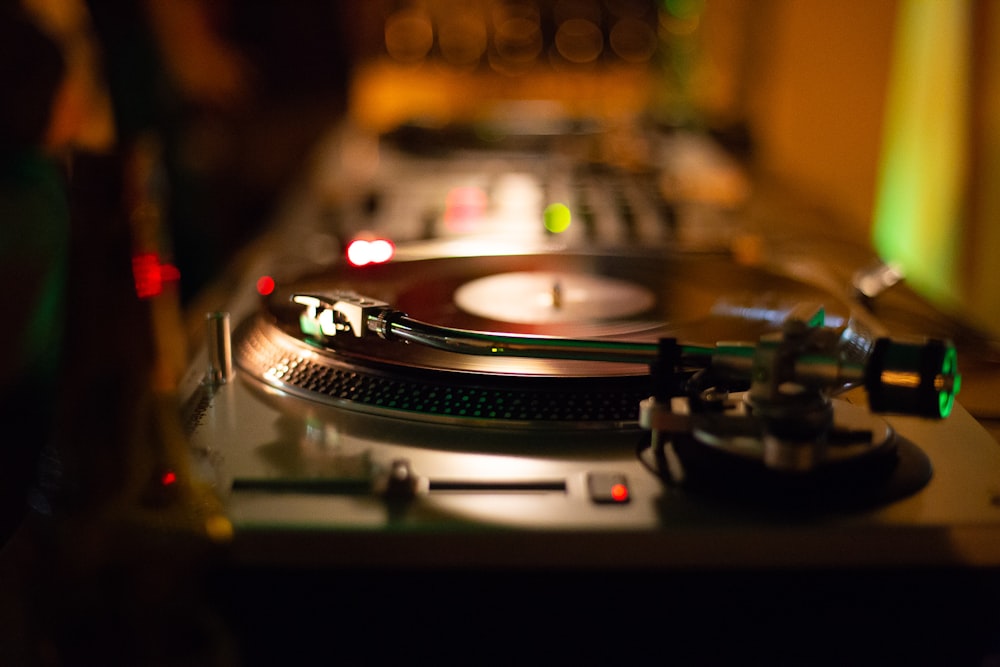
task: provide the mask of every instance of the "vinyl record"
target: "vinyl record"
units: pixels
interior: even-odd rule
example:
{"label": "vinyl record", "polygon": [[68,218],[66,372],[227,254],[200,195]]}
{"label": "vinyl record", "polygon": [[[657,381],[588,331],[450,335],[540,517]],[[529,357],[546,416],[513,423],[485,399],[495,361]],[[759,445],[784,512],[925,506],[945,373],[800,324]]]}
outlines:
{"label": "vinyl record", "polygon": [[786,311],[805,301],[829,305],[836,300],[813,287],[762,269],[737,266],[724,257],[703,255],[648,255],[550,254],[422,259],[362,267],[341,266],[282,285],[265,301],[263,311],[236,330],[236,363],[266,383],[303,396],[358,409],[444,419],[510,420],[520,422],[622,423],[636,420],[638,402],[650,393],[648,369],[645,365],[583,361],[475,356],[367,336],[340,335],[321,344],[300,332],[298,317],[303,307],[290,301],[293,293],[349,291],[388,303],[413,318],[439,326],[483,332],[569,338],[593,338],[650,342],[669,336],[691,344],[754,339],[777,327]]}
{"label": "vinyl record", "polygon": [[[482,331],[578,338],[605,337],[652,340],[664,335],[691,333],[684,338],[701,342],[743,339],[754,340],[763,330],[772,329],[784,313],[802,302],[814,302],[842,312],[845,306],[835,297],[809,285],[768,270],[736,265],[725,255],[651,254],[565,254],[435,258],[356,267],[344,266],[282,286],[279,300],[296,291],[346,290],[386,302],[414,318],[440,326]],[[562,304],[551,294],[561,284]]]}

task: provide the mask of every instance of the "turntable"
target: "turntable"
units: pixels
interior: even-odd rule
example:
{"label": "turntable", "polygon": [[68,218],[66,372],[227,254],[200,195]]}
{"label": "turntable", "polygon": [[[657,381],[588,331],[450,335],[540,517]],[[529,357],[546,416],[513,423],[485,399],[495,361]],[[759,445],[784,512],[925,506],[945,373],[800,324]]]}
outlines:
{"label": "turntable", "polygon": [[[836,271],[865,265],[828,226],[782,200],[773,208],[729,156],[700,134],[650,126],[631,116],[621,126],[591,108],[571,117],[521,99],[476,101],[474,118],[408,115],[406,124],[378,137],[339,127],[321,146],[275,222],[204,323],[209,339],[190,368],[181,392],[194,470],[219,492],[234,531],[229,569],[217,583],[254,650],[274,642],[272,662],[286,663],[299,647],[362,664],[421,655],[437,663],[490,664],[629,662],[747,662],[748,647],[779,658],[767,664],[926,664],[965,648],[980,658],[984,634],[996,654],[996,614],[977,616],[976,601],[995,605],[996,569],[1000,564],[1000,446],[961,405],[961,360],[948,341],[908,337],[861,306]],[[808,257],[777,257],[795,241],[756,237],[776,219],[787,229],[820,231]],[[414,72],[407,66],[384,90],[408,88]],[[448,101],[480,89],[457,86]]]}
{"label": "turntable", "polygon": [[265,295],[245,289],[242,312],[209,317],[210,345],[188,375],[187,415],[195,459],[224,499],[235,528],[236,553],[248,562],[412,567],[487,566],[723,567],[1000,564],[996,490],[983,469],[1000,469],[1000,449],[954,398],[961,385],[954,350],[946,341],[894,341],[846,300],[765,268],[742,266],[713,253],[673,252],[662,247],[609,253],[574,251],[464,256],[402,255],[387,263],[358,267],[342,262],[283,281]]}
{"label": "turntable", "polygon": [[[1000,446],[961,405],[959,360],[948,340],[902,337],[858,304],[813,258],[769,256],[733,243],[735,213],[728,200],[668,197],[654,206],[653,194],[613,166],[579,165],[557,151],[533,154],[464,147],[429,156],[379,145],[370,178],[325,168],[368,150],[335,143],[235,280],[236,287],[204,320],[208,338],[181,386],[194,473],[217,491],[234,531],[226,566],[210,584],[260,665],[334,653],[363,664],[382,656],[434,655],[445,662],[526,662],[523,650],[534,639],[534,658],[591,663],[598,644],[610,660],[668,650],[699,663],[740,657],[747,646],[784,664],[831,662],[889,664],[903,656],[954,656],[956,646],[978,656],[995,635],[995,617],[978,614],[968,600],[990,600],[1000,559]],[[557,195],[576,217],[568,232],[543,227],[546,204]],[[386,253],[350,259],[351,241]]]}

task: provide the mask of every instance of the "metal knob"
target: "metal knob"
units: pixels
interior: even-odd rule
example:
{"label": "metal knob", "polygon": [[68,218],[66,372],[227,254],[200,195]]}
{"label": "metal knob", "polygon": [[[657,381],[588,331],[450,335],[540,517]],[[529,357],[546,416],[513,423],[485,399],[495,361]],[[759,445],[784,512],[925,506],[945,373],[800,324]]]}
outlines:
{"label": "metal knob", "polygon": [[226,312],[211,312],[206,315],[206,327],[208,362],[207,379],[209,383],[216,385],[226,384],[231,378],[233,374],[230,323],[230,315]]}

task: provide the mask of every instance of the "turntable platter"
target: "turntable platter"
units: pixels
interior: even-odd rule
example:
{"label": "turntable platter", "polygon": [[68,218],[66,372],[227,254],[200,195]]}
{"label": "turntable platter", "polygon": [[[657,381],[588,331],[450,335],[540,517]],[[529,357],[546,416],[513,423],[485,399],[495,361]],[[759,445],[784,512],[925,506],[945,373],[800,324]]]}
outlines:
{"label": "turntable platter", "polygon": [[[235,349],[236,363],[267,384],[309,398],[361,410],[446,419],[473,418],[531,423],[558,421],[563,424],[620,423],[636,421],[639,401],[649,395],[648,369],[645,365],[469,355],[370,336],[339,335],[331,348],[319,345],[299,329],[300,306],[289,299],[295,293],[349,291],[388,303],[415,319],[441,326],[482,332],[652,342],[667,336],[693,343],[755,339],[779,326],[780,313],[806,301],[825,304],[830,311],[846,314],[847,305],[816,288],[763,269],[737,266],[721,255],[552,254],[419,259],[364,267],[337,266],[279,287],[264,303],[264,310],[237,329]],[[716,305],[722,303],[748,306],[718,313]]]}

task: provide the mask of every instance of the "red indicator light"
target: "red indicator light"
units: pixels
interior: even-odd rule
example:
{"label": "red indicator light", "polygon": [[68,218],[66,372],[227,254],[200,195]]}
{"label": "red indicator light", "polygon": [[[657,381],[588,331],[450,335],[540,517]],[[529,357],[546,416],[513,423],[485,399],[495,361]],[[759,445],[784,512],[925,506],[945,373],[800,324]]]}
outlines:
{"label": "red indicator light", "polygon": [[354,266],[362,266],[370,264],[378,264],[388,262],[394,256],[395,248],[391,241],[384,239],[355,239],[347,246],[346,256],[349,263]]}
{"label": "red indicator light", "polygon": [[174,266],[170,264],[161,264],[159,268],[161,281],[164,282],[177,282],[180,278],[180,271]]}
{"label": "red indicator light", "polygon": [[588,474],[587,479],[588,491],[591,499],[596,503],[615,503],[620,504],[629,502],[630,497],[626,477],[620,473],[594,472]]}
{"label": "red indicator light", "polygon": [[259,294],[263,296],[267,296],[273,293],[275,288],[275,281],[271,276],[265,275],[259,278],[256,283],[256,288]]}
{"label": "red indicator light", "polygon": [[160,481],[163,486],[171,486],[177,482],[177,476],[175,472],[171,470],[168,470],[161,475]]}
{"label": "red indicator light", "polygon": [[180,280],[180,272],[175,266],[168,264],[161,264],[157,255],[153,253],[141,253],[133,256],[132,261],[133,275],[136,292],[140,298],[150,298],[162,294],[164,283]]}
{"label": "red indicator light", "polygon": [[610,492],[611,498],[616,502],[623,502],[628,499],[628,487],[624,484],[618,483],[613,485],[612,486]]}
{"label": "red indicator light", "polygon": [[137,294],[141,298],[149,298],[162,292],[162,281],[159,270],[159,263],[157,257],[152,254],[139,254],[132,258],[133,275]]}

